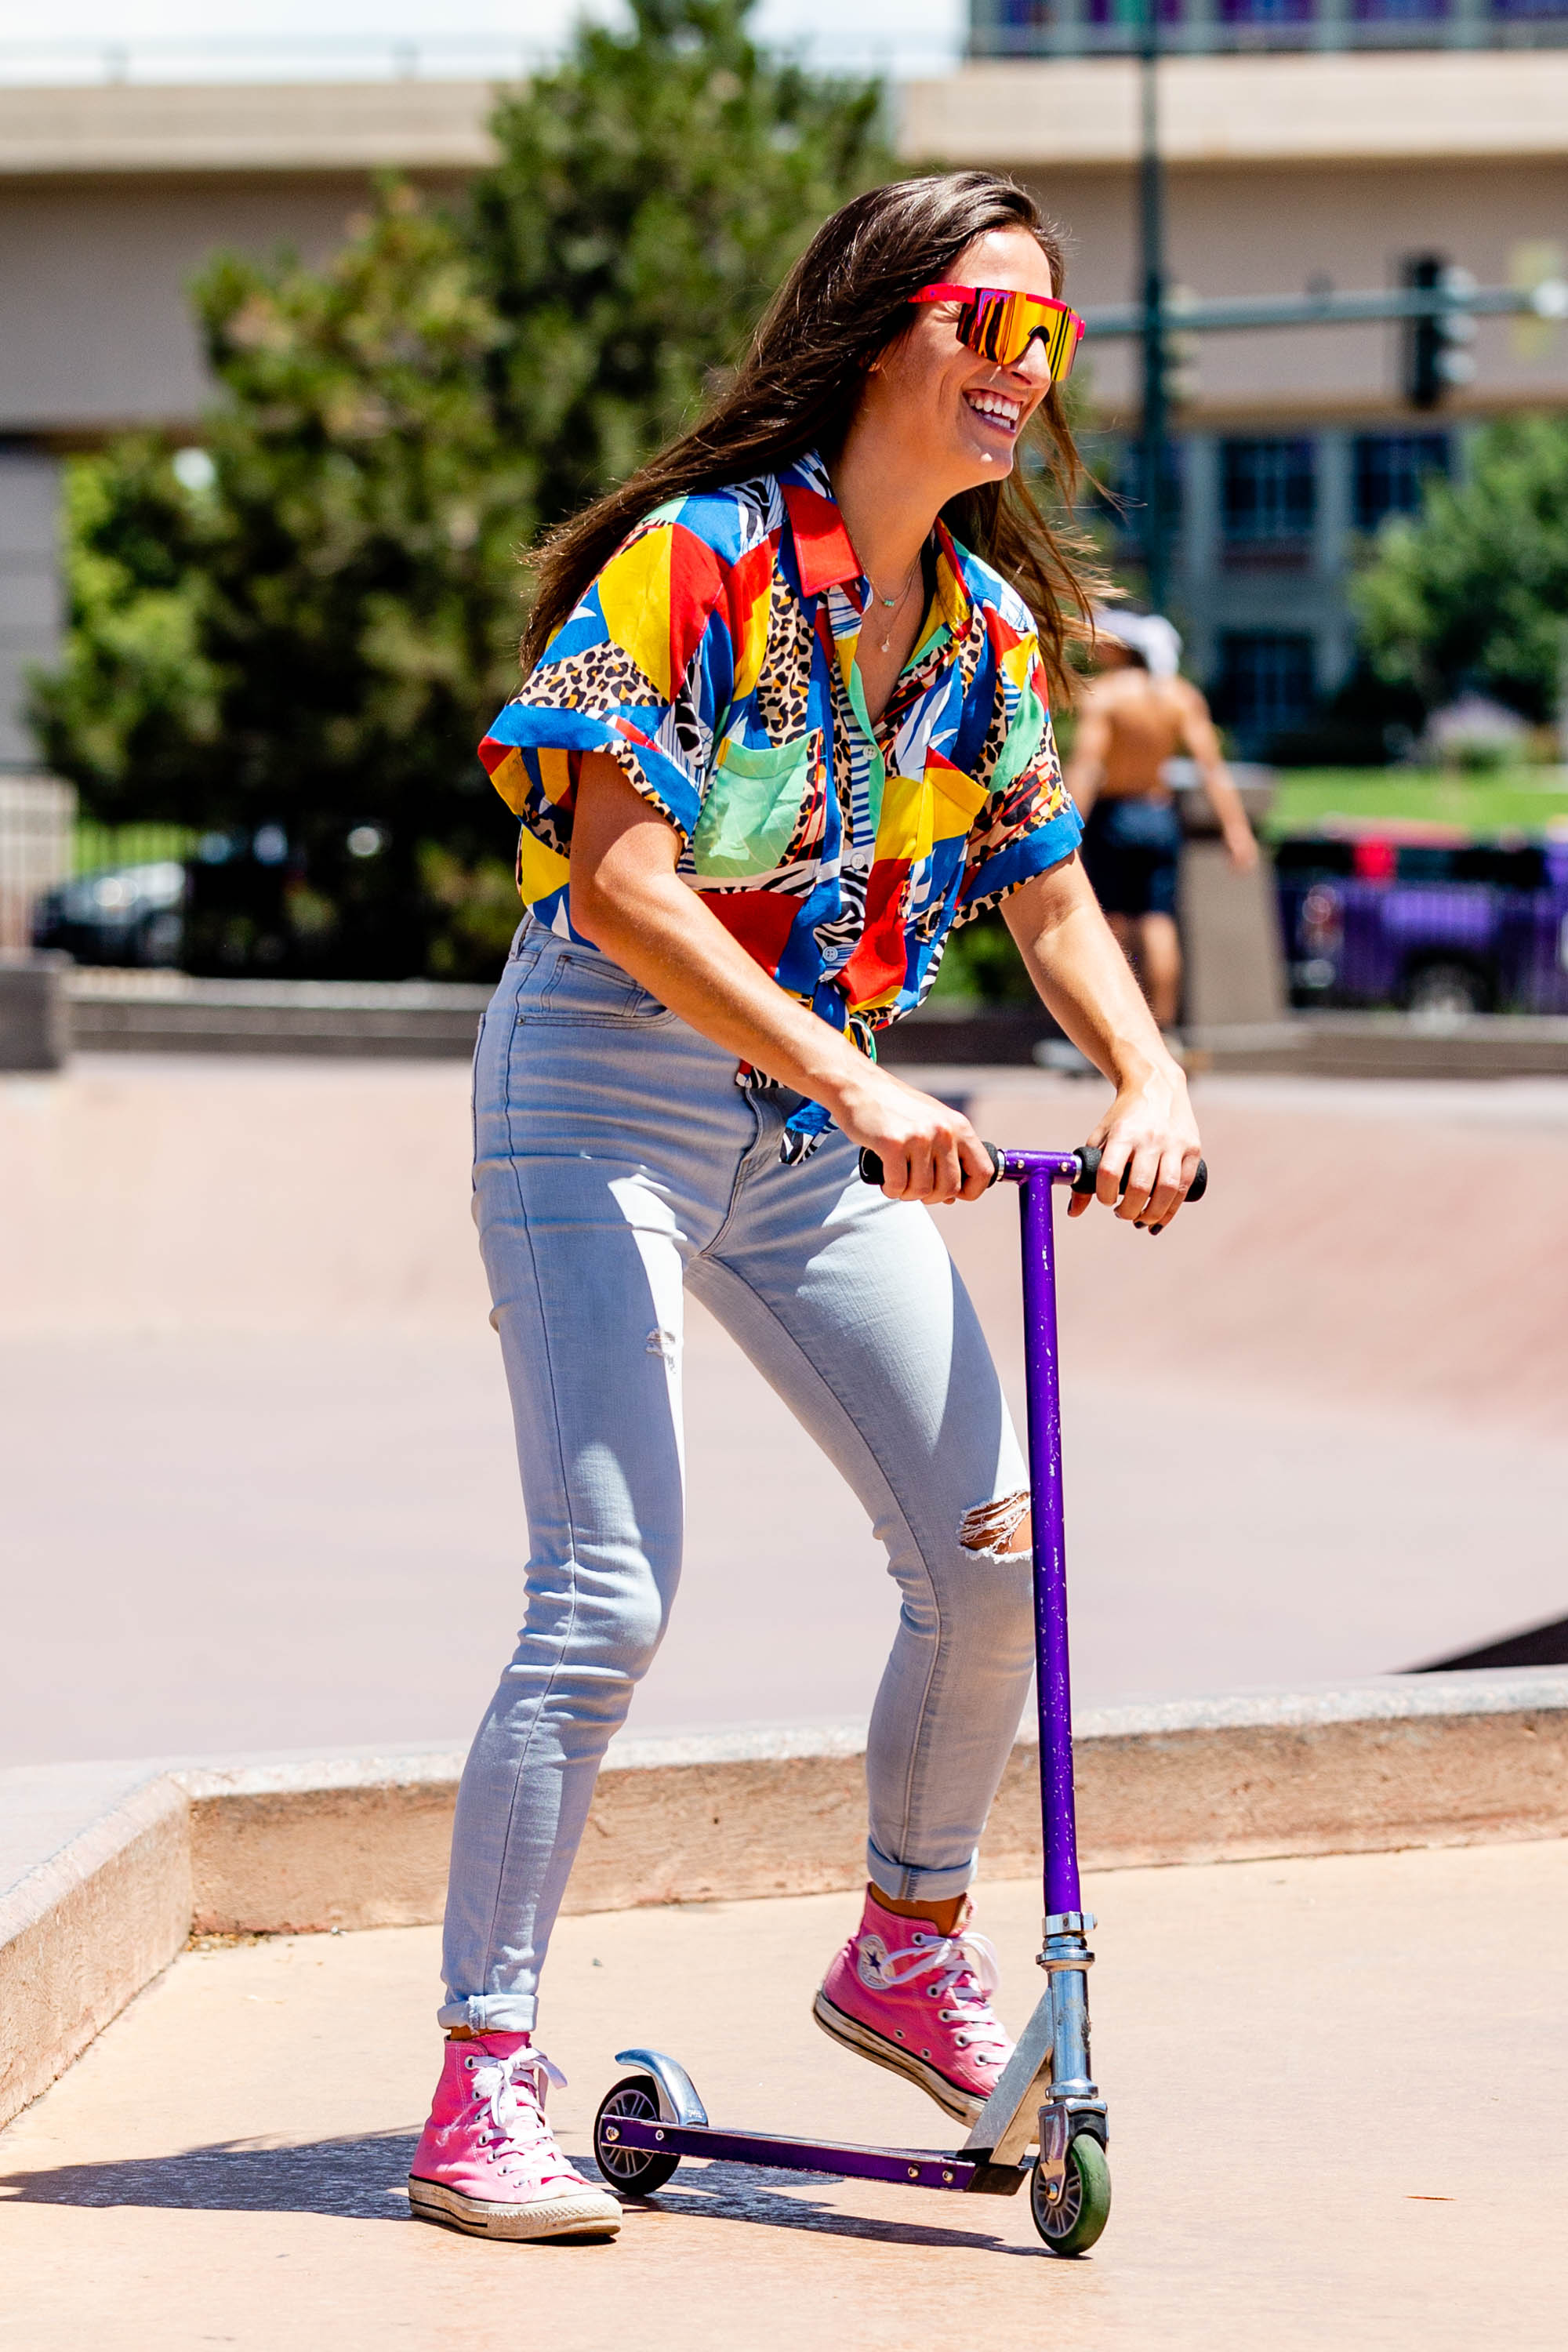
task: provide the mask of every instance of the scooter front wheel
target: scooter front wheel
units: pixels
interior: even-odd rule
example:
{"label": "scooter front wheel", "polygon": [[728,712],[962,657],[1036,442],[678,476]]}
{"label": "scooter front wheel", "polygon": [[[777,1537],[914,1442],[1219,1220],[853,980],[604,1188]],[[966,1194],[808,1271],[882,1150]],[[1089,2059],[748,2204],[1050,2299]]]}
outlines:
{"label": "scooter front wheel", "polygon": [[668,2181],[678,2168],[679,2157],[621,2145],[617,2127],[622,2117],[657,2123],[658,2116],[658,2089],[651,2075],[637,2074],[623,2079],[612,2087],[598,2109],[593,2130],[594,2156],[600,2170],[610,2186],[624,2194],[640,2198],[652,2195]]}
{"label": "scooter front wheel", "polygon": [[1048,2252],[1061,2257],[1076,2256],[1090,2248],[1101,2235],[1109,2218],[1111,2198],[1110,2174],[1105,2150],[1091,2134],[1079,2132],[1068,2144],[1060,2196],[1054,2205],[1048,2201],[1037,2169],[1030,2179],[1030,2212],[1036,2227]]}

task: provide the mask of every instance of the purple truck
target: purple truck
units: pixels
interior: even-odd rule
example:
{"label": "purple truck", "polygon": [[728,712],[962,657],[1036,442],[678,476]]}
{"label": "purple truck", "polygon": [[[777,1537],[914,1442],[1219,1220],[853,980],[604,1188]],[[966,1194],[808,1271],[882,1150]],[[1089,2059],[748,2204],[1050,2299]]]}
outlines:
{"label": "purple truck", "polygon": [[1433,1020],[1480,1012],[1568,1014],[1568,838],[1483,842],[1433,825],[1387,824],[1282,839],[1274,845],[1275,870],[1292,1002],[1300,1006],[1396,1006]]}

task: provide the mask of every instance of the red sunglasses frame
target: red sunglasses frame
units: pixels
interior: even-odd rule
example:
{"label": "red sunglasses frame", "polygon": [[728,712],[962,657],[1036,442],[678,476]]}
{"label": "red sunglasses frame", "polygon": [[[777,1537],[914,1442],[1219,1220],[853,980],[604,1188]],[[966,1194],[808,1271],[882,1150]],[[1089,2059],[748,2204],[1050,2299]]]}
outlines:
{"label": "red sunglasses frame", "polygon": [[[960,340],[978,355],[1006,366],[1016,363],[1037,334],[1043,338],[1053,383],[1063,382],[1069,373],[1087,327],[1082,317],[1058,299],[1032,295],[1016,289],[999,289],[935,282],[919,290],[910,299],[916,304],[955,302],[961,306],[956,329]],[[1015,303],[1054,316],[1054,321],[1044,318],[1031,327],[1014,350],[991,349],[995,339],[992,323],[998,329]]]}

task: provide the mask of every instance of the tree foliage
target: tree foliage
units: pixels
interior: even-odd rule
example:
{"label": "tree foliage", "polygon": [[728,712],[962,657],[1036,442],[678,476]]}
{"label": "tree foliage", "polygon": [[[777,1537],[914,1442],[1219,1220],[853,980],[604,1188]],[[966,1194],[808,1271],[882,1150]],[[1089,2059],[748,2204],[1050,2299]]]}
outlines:
{"label": "tree foliage", "polygon": [[198,572],[201,534],[196,517],[173,470],[168,449],[148,436],[125,437],[106,455],[78,459],[64,471],[64,524],[68,632],[66,657],[58,672],[34,680],[30,713],[43,755],[50,766],[74,779],[93,814],[109,822],[162,812],[179,798],[180,782],[199,746],[209,751],[216,738],[215,680],[198,646]]}
{"label": "tree foliage", "polygon": [[[455,215],[437,214],[389,181],[344,248],[323,268],[220,255],[194,290],[218,399],[204,426],[207,470],[143,435],[75,465],[68,492],[70,625],[64,664],[35,685],[34,721],[49,763],[77,782],[93,814],[287,833],[312,920],[291,951],[299,970],[487,970],[515,908],[495,876],[509,823],[479,769],[473,745],[512,684],[526,578],[518,559],[536,534],[632,468],[697,409],[714,372],[733,362],[760,309],[824,215],[891,168],[879,140],[876,89],[815,78],[757,49],[745,28],[752,0],[634,0],[629,30],[584,26],[561,68],[500,100],[494,121],[499,156]],[[373,826],[385,847],[374,857],[352,857],[347,837]]]}
{"label": "tree foliage", "polygon": [[506,330],[490,362],[497,413],[507,433],[533,455],[538,520],[549,526],[624,476],[696,413],[714,372],[735,362],[764,303],[823,218],[861,188],[890,174],[893,163],[879,140],[877,88],[825,80],[760,52],[746,33],[751,0],[633,0],[633,36],[585,26],[568,66],[503,101],[495,120],[501,158],[472,192],[472,238],[485,285]]}
{"label": "tree foliage", "polygon": [[1465,481],[1429,485],[1419,518],[1386,527],[1374,560],[1356,584],[1355,595],[1365,643],[1378,674],[1387,684],[1414,688],[1429,709],[1468,687],[1490,694],[1535,721],[1552,718],[1559,704],[1568,656],[1568,418],[1538,416],[1495,423],[1476,436]]}

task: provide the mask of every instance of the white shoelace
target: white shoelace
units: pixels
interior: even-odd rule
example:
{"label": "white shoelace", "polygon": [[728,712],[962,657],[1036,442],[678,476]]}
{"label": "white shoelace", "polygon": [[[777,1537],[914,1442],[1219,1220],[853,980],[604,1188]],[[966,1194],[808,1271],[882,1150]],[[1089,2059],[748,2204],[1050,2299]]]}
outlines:
{"label": "white shoelace", "polygon": [[[565,2087],[566,2076],[542,2052],[527,2044],[507,2058],[485,2054],[470,2070],[475,2098],[486,2105],[501,2149],[528,2158],[545,2150],[555,2154],[553,2138],[542,2113],[547,2084]],[[571,2170],[562,2158],[563,2171]],[[530,2085],[531,2096],[523,2088]]]}
{"label": "white shoelace", "polygon": [[[939,1999],[960,2005],[938,2008],[939,2020],[963,2025],[967,2031],[957,2038],[960,2047],[972,2047],[985,2063],[1000,2065],[1012,2048],[1009,2039],[990,2008],[991,1996],[1000,1988],[1000,1968],[994,1947],[985,1936],[966,1930],[946,1937],[917,1937],[910,1946],[888,1953],[878,1974],[889,1986],[904,1986],[930,1971],[938,1971],[929,1991]],[[906,1961],[911,1964],[900,1972],[895,1964]]]}

